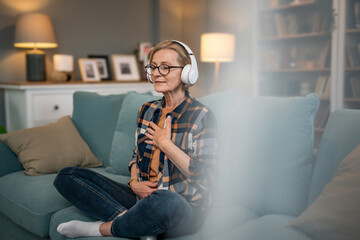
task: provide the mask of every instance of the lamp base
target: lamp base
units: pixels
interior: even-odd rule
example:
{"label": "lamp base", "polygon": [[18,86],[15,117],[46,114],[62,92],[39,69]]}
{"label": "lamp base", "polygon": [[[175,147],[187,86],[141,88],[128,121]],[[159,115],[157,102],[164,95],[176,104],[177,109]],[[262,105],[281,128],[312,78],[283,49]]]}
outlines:
{"label": "lamp base", "polygon": [[31,50],[33,51],[28,51],[26,54],[26,62],[27,80],[30,81],[44,81],[46,80],[45,61],[45,55],[43,51],[35,50]]}

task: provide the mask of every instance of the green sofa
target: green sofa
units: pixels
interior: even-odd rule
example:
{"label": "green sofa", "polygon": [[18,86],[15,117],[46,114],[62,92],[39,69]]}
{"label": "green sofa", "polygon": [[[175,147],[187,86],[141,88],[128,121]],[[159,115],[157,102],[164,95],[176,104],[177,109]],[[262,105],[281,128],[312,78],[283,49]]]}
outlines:
{"label": "green sofa", "polygon": [[[305,97],[283,98],[268,97],[254,98],[240,98],[231,93],[220,93],[198,99],[209,107],[215,114],[217,118],[219,142],[219,155],[217,167],[217,183],[214,189],[213,206],[201,231],[194,235],[175,238],[180,240],[193,239],[277,239],[312,239],[317,233],[304,233],[300,227],[288,227],[290,223],[305,211],[317,198],[336,171],[339,164],[360,142],[360,111],[352,110],[340,110],[332,113],[316,155],[314,155],[313,145],[314,131],[313,122],[319,106],[319,99],[314,93]],[[56,174],[48,174],[40,176],[26,176],[15,154],[4,144],[0,142],[0,239],[67,239],[56,232],[57,226],[62,222],[77,219],[87,221],[94,220],[75,208],[58,193],[52,184]],[[159,98],[151,95],[132,92],[126,94],[102,96],[86,92],[75,92],[74,97],[74,111],[72,117],[73,122],[82,137],[96,156],[103,162],[103,167],[93,169],[121,183],[126,183],[129,178],[127,167],[134,144],[137,110],[142,103]],[[103,239],[101,238],[81,238],[85,239]]]}

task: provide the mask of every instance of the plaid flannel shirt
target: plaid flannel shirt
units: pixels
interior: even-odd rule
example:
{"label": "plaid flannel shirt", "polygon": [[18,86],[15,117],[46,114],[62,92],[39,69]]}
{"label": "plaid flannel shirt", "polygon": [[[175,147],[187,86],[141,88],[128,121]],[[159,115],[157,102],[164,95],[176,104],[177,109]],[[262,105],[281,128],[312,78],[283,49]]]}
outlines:
{"label": "plaid flannel shirt", "polygon": [[[172,116],[172,135],[171,139],[175,145],[187,154],[190,158],[190,162],[189,167],[190,177],[188,178],[173,164],[163,152],[160,153],[158,177],[158,189],[164,189],[179,193],[191,204],[199,207],[204,210],[209,206],[211,199],[210,190],[214,182],[214,169],[217,149],[216,132],[216,125],[214,116],[208,108],[193,98],[186,91],[186,98],[181,104],[168,114]],[[145,133],[151,121],[157,124],[161,114],[161,110],[164,103],[164,97],[162,99],[146,103],[139,109],[138,122],[136,132],[136,139],[137,143],[133,155],[132,159],[129,164],[129,170],[134,163],[136,165],[139,181],[148,181],[150,172],[151,160],[153,156],[154,146],[145,143],[146,138]]]}

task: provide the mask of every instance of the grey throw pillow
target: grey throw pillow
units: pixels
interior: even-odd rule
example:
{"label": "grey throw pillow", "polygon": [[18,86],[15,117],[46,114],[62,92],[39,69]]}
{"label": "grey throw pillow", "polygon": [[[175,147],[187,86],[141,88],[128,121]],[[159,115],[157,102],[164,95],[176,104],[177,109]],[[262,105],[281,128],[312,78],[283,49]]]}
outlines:
{"label": "grey throw pillow", "polygon": [[81,137],[68,115],[59,119],[57,122],[43,126],[19,130],[0,135],[0,141],[9,146],[9,147],[18,157],[25,170],[25,175],[41,175],[50,173],[54,173],[64,167],[71,166],[94,167],[102,166],[102,163],[92,152],[88,146]]}
{"label": "grey throw pillow", "polygon": [[289,226],[297,229],[316,239],[333,240],[331,239],[347,240],[360,239],[360,230],[359,226],[360,220],[360,143],[340,164],[332,180],[327,184],[322,192],[309,208],[303,212],[300,216],[292,221]]}

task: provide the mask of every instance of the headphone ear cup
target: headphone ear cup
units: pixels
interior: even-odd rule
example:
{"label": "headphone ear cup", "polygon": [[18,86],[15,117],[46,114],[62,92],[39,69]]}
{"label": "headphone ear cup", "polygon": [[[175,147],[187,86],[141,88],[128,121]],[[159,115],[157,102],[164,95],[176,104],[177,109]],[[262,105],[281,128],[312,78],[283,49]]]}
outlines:
{"label": "headphone ear cup", "polygon": [[189,74],[188,81],[189,79],[189,85],[194,85],[197,81],[198,77],[198,73],[195,69],[194,71],[192,68]]}
{"label": "headphone ear cup", "polygon": [[182,82],[188,85],[191,85],[189,79],[190,72],[191,70],[191,66],[192,65],[188,64],[183,68],[181,75],[181,78]]}
{"label": "headphone ear cup", "polygon": [[147,79],[152,85],[153,83],[151,76],[152,75],[146,74]]}

